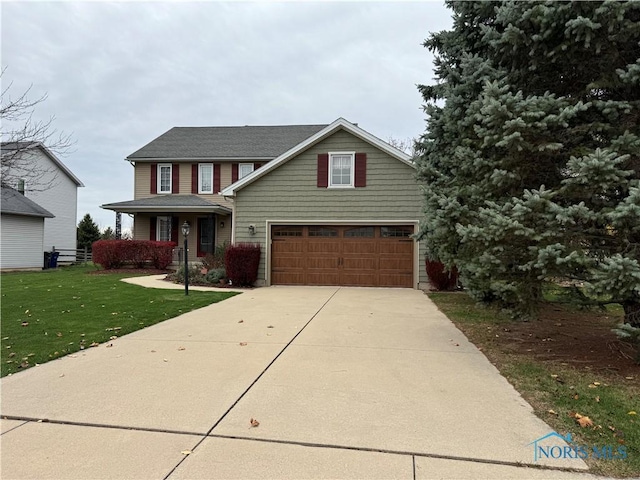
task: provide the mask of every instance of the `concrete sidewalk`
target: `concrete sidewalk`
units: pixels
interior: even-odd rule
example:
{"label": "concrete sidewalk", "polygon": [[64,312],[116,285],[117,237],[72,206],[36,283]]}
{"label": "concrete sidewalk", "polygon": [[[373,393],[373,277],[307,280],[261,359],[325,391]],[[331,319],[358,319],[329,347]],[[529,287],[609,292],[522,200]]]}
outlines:
{"label": "concrete sidewalk", "polygon": [[[587,474],[515,465],[534,465],[531,442],[551,431],[477,349],[442,315],[422,292],[404,289],[317,287],[272,287],[245,291],[240,295],[112,341],[113,347],[99,346],[2,379],[2,422],[2,478],[148,478],[153,479],[228,478],[594,478]],[[558,460],[547,462],[551,467],[585,469],[583,461]],[[134,280],[143,286],[183,288],[151,278]],[[252,418],[259,421],[257,428],[249,425]]]}

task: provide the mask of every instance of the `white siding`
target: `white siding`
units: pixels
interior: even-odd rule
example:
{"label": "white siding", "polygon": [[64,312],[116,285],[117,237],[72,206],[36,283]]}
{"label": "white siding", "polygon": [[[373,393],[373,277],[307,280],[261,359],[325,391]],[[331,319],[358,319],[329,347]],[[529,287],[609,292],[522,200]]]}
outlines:
{"label": "white siding", "polygon": [[44,219],[40,217],[35,217],[1,214],[0,247],[0,269],[39,268],[43,267],[43,253]]}
{"label": "white siding", "polygon": [[25,196],[51,212],[56,217],[45,219],[45,230],[43,247],[44,251],[50,251],[54,245],[58,249],[75,249],[77,243],[76,238],[77,216],[77,184],[63,172],[57,166],[50,158],[39,149],[32,149],[28,154],[33,162],[47,169],[50,173],[45,174],[41,182],[46,183],[51,182],[51,187],[43,191],[32,191],[27,183],[25,187]]}

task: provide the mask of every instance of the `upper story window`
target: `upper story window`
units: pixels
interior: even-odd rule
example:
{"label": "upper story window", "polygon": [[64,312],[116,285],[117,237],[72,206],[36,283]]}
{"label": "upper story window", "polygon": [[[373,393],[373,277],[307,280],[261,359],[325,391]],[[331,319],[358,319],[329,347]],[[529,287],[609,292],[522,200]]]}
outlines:
{"label": "upper story window", "polygon": [[254,164],[252,163],[240,163],[239,166],[238,176],[239,178],[240,179],[248,175],[254,171]]}
{"label": "upper story window", "polygon": [[172,164],[158,164],[157,169],[158,167],[157,183],[158,181],[157,190],[158,193],[165,193],[169,194],[172,193]]}
{"label": "upper story window", "polygon": [[213,181],[214,171],[213,164],[199,164],[199,182],[198,193],[203,194],[210,194],[214,193],[213,188]]}
{"label": "upper story window", "polygon": [[336,152],[334,153],[329,153],[329,187],[354,187],[354,174],[355,170],[354,165],[355,152]]}

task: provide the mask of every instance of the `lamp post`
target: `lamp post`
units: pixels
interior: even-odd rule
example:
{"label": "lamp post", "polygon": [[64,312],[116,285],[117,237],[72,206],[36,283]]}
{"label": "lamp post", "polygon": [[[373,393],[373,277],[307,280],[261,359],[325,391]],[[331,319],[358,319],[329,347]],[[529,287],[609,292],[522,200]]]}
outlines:
{"label": "lamp post", "polygon": [[184,238],[184,256],[185,260],[184,271],[184,275],[185,295],[188,295],[189,270],[188,263],[188,242],[187,238],[190,231],[190,227],[189,222],[185,221],[182,226],[182,231]]}

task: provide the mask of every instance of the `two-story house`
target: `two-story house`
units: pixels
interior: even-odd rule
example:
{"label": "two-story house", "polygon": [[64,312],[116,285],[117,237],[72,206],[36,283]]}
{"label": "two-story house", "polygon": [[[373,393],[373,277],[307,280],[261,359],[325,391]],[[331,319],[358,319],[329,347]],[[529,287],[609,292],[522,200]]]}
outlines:
{"label": "two-story house", "polygon": [[[51,251],[54,247],[58,250],[67,249],[77,249],[77,206],[78,188],[85,186],[53,152],[40,142],[2,142],[2,156],[12,158],[5,163],[11,166],[7,170],[8,178],[3,179],[3,185],[12,188],[45,210],[43,238],[38,242],[42,245],[37,255],[31,253],[27,254],[19,248],[6,251],[2,263],[3,268],[29,268],[43,265],[43,251]],[[12,235],[27,237],[35,230],[20,225],[17,231],[12,227]],[[2,229],[9,228],[9,217],[15,221],[15,217],[4,216]]]}
{"label": "two-story house", "polygon": [[189,241],[195,243],[195,256],[192,248],[189,258],[202,257],[216,245],[225,242],[248,242],[261,244],[263,251],[259,274],[259,284],[390,286],[416,288],[427,279],[419,263],[424,253],[412,235],[417,232],[422,206],[421,190],[415,180],[415,167],[410,157],[352,123],[341,118],[328,125],[256,126],[232,127],[175,127],[126,158],[135,168],[134,200],[103,205],[103,208],[134,215],[134,238],[183,242],[180,227],[185,220],[192,226]]}

